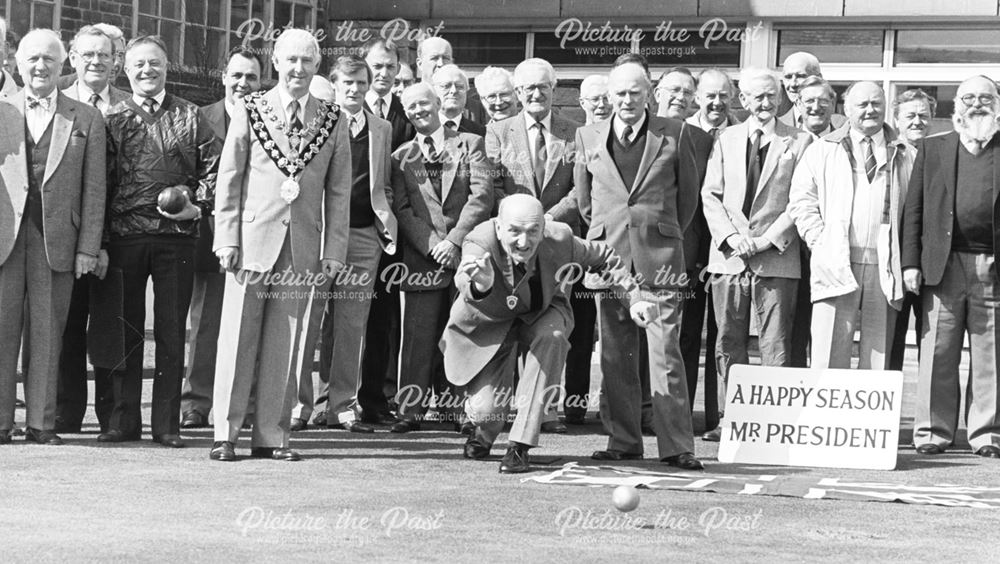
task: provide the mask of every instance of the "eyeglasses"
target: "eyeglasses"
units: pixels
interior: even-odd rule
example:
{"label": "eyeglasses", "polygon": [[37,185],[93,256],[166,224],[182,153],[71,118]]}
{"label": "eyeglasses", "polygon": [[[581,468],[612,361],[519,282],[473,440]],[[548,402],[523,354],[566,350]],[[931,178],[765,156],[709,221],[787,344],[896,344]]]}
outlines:
{"label": "eyeglasses", "polygon": [[112,60],[112,55],[108,53],[98,52],[80,52],[74,51],[80,58],[86,61],[92,61],[96,59],[101,62],[108,62]]}
{"label": "eyeglasses", "polygon": [[993,105],[996,100],[996,96],[991,94],[982,94],[978,95],[972,94],[967,94],[959,98],[965,105],[969,107],[973,106],[977,99],[981,105]]}
{"label": "eyeglasses", "polygon": [[584,97],[580,98],[595,106],[599,105],[608,104],[610,103],[609,97],[605,95],[600,96]]}
{"label": "eyeglasses", "polygon": [[511,101],[513,96],[513,92],[501,92],[497,93],[493,93],[482,98],[491,103],[497,103],[501,101]]}

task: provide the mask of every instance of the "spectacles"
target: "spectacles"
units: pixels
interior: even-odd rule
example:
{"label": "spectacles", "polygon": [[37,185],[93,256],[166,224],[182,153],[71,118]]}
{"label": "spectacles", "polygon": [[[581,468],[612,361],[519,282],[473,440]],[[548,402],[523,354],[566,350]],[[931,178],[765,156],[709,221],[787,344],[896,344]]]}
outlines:
{"label": "spectacles", "polygon": [[496,103],[502,101],[509,101],[512,99],[513,93],[509,92],[502,92],[498,93],[493,93],[482,98],[491,103]]}
{"label": "spectacles", "polygon": [[95,59],[102,62],[108,62],[112,60],[112,55],[108,53],[98,52],[80,52],[74,51],[80,58],[86,61],[91,61]]}
{"label": "spectacles", "polygon": [[605,95],[601,95],[603,96],[583,97],[581,99],[586,101],[591,104],[597,106],[597,105],[606,104],[610,103],[609,97]]}
{"label": "spectacles", "polygon": [[982,94],[978,95],[972,94],[967,94],[959,98],[965,105],[969,107],[973,106],[976,100],[978,99],[979,103],[983,105],[993,105],[996,100],[996,96],[991,94]]}

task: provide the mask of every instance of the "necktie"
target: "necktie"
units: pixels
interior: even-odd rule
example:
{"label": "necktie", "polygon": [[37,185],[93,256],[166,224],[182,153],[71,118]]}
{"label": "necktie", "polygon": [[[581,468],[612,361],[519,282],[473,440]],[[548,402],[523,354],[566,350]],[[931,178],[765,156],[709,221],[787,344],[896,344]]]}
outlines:
{"label": "necktie", "polygon": [[431,137],[425,137],[424,142],[426,149],[426,158],[424,164],[426,172],[439,199],[442,197],[441,178],[442,165],[433,140]]}
{"label": "necktie", "polygon": [[719,128],[711,128],[709,132],[712,137],[713,141],[717,139],[719,134]]}
{"label": "necktie", "polygon": [[386,115],[385,110],[385,102],[383,98],[378,98],[377,105],[377,110],[379,117],[385,119]]}
{"label": "necktie", "polygon": [[547,158],[546,145],[544,135],[544,125],[540,122],[536,122],[532,127],[536,129],[536,137],[534,146],[535,152],[534,167],[534,172],[538,193],[543,188]]}
{"label": "necktie", "polygon": [[862,141],[865,153],[865,168],[868,181],[871,183],[874,179],[876,173],[877,163],[872,148],[872,141],[870,137],[865,137]]}
{"label": "necktie", "polygon": [[351,134],[352,138],[357,138],[363,128],[357,115],[351,116]]}
{"label": "necktie", "polygon": [[761,140],[763,134],[762,130],[756,129],[752,135],[752,141],[747,158],[747,179],[745,195],[742,210],[745,217],[749,218],[751,213],[754,196],[761,174],[760,150]]}
{"label": "necktie", "polygon": [[98,108],[98,105],[101,99],[98,93],[92,93],[89,99],[89,102],[93,107]]}
{"label": "necktie", "polygon": [[37,98],[33,96],[26,95],[26,104],[28,109],[34,109],[40,107],[44,110],[48,111],[50,104],[49,98]]}
{"label": "necktie", "polygon": [[628,147],[630,144],[630,139],[634,131],[631,125],[626,125],[623,131],[621,138],[621,142],[623,146]]}
{"label": "necktie", "polygon": [[289,105],[288,113],[291,118],[289,121],[289,126],[288,137],[292,151],[298,151],[301,139],[302,122],[299,118],[299,111],[300,105],[298,100],[293,100]]}
{"label": "necktie", "polygon": [[457,126],[455,122],[451,120],[447,120],[445,123],[445,127],[450,130],[455,131],[453,130],[457,130]]}
{"label": "necktie", "polygon": [[152,98],[145,98],[142,105],[143,109],[149,114],[151,115],[155,113],[157,104],[156,100]]}

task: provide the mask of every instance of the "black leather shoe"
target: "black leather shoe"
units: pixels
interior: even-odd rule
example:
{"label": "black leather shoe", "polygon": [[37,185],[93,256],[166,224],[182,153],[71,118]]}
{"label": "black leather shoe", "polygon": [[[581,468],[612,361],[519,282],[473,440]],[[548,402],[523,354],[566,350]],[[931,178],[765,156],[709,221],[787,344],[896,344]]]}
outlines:
{"label": "black leather shoe", "polygon": [[11,430],[0,430],[0,445],[5,444],[9,444],[13,441],[13,436]]}
{"label": "black leather shoe", "polygon": [[704,433],[701,438],[705,441],[712,442],[720,442],[722,433],[721,426],[717,427]]}
{"label": "black leather shoe", "polygon": [[251,450],[251,457],[256,458],[269,458],[273,460],[286,461],[298,461],[302,459],[299,453],[289,448],[256,447]]}
{"label": "black leather shoe", "polygon": [[123,434],[123,432],[117,429],[109,429],[109,430],[98,435],[97,440],[98,442],[113,443],[118,443],[128,441],[134,441],[139,440],[139,436],[127,436]]}
{"label": "black leather shoe", "polygon": [[61,417],[57,416],[55,419],[54,433],[77,434],[81,433],[81,429],[82,425],[78,423],[74,424],[71,424]]}
{"label": "black leather shoe", "polygon": [[212,449],[210,452],[210,459],[220,461],[235,461],[236,457],[233,443],[226,441],[217,441],[213,443]]}
{"label": "black leather shoe", "polygon": [[319,427],[327,427],[327,419],[326,412],[324,411],[315,415],[313,419],[312,424]]}
{"label": "black leather shoe", "polygon": [[292,418],[290,425],[290,432],[296,432],[305,430],[309,426],[306,420],[298,418]]}
{"label": "black leather shoe", "polygon": [[374,415],[362,414],[361,421],[365,423],[390,426],[400,421],[390,412],[381,412]]}
{"label": "black leather shoe", "polygon": [[525,445],[517,443],[513,443],[508,448],[500,464],[499,472],[503,474],[514,473],[522,473],[530,471],[528,451],[529,447]]}
{"label": "black leather shoe", "polygon": [[979,448],[976,452],[977,456],[988,458],[1000,458],[1000,450],[997,446],[991,445],[986,445]]}
{"label": "black leather shoe", "polygon": [[356,420],[341,423],[331,427],[332,428],[340,428],[353,433],[375,433],[375,428],[368,424]]}
{"label": "black leather shoe", "polygon": [[395,433],[405,433],[413,431],[420,431],[420,424],[415,421],[405,420],[401,420],[391,426],[390,432]]}
{"label": "black leather shoe", "polygon": [[568,430],[565,424],[557,420],[553,421],[547,421],[542,423],[540,427],[541,433],[552,434],[566,434]]}
{"label": "black leather shoe", "polygon": [[175,434],[164,434],[166,435],[153,436],[152,440],[155,443],[161,444],[163,446],[173,448],[183,448],[186,446],[179,435]]}
{"label": "black leather shoe", "polygon": [[470,421],[466,421],[463,423],[456,423],[456,432],[464,436],[473,436],[475,432],[475,425]]}
{"label": "black leather shoe", "polygon": [[62,439],[55,433],[51,431],[40,430],[29,427],[25,429],[25,440],[28,441],[40,444],[53,445],[62,445],[63,443]]}
{"label": "black leather shoe", "polygon": [[916,447],[916,453],[924,455],[936,455],[944,453],[944,449],[940,446],[936,444],[932,443],[924,443]]}
{"label": "black leather shoe", "polygon": [[661,461],[671,466],[677,467],[686,470],[704,470],[703,464],[691,453],[681,453],[681,454],[663,458]]}
{"label": "black leather shoe", "polygon": [[189,411],[184,414],[180,426],[183,428],[203,428],[208,426],[208,422],[206,416],[196,411]]}
{"label": "black leather shoe", "polygon": [[564,416],[564,421],[566,425],[585,425],[585,414],[568,414]]}
{"label": "black leather shoe", "polygon": [[600,450],[594,452],[591,456],[592,460],[607,461],[637,460],[641,460],[643,457],[643,453],[628,453],[616,450]]}
{"label": "black leather shoe", "polygon": [[490,447],[482,444],[479,440],[471,436],[465,443],[463,451],[463,456],[468,459],[478,460],[482,460],[486,458],[490,455]]}

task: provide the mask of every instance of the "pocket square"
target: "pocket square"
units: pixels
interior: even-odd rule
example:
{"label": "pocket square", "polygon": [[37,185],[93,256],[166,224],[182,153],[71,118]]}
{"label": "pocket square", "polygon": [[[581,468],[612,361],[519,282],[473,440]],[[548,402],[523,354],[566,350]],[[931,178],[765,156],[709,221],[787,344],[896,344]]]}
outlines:
{"label": "pocket square", "polygon": [[74,130],[71,135],[71,137],[76,138],[83,139],[87,137],[86,132],[85,132],[81,130]]}

